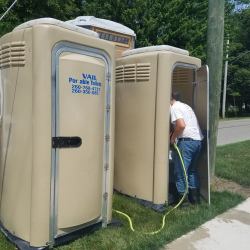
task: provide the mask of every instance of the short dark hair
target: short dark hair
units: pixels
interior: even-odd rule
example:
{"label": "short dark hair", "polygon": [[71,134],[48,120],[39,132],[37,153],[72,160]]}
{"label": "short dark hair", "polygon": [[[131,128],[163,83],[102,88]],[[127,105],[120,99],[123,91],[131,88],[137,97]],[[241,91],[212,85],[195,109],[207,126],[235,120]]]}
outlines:
{"label": "short dark hair", "polygon": [[175,96],[172,92],[172,100],[175,100]]}

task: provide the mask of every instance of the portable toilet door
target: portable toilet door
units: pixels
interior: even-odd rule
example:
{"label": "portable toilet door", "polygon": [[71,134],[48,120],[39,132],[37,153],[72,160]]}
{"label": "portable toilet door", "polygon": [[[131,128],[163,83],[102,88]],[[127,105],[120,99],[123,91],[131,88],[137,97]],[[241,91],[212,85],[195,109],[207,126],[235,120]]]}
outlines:
{"label": "portable toilet door", "polygon": [[199,122],[200,127],[204,137],[202,145],[202,150],[197,164],[198,168],[197,169],[200,180],[200,192],[204,199],[210,204],[210,171],[209,148],[209,141],[210,137],[209,122],[209,69],[207,65],[200,68],[196,71],[196,82],[194,82],[195,87],[194,98],[194,111],[196,115]]}
{"label": "portable toilet door", "polygon": [[[209,89],[209,71],[208,66],[197,67],[197,66],[192,64],[186,63],[182,63],[178,62],[173,65],[172,72],[172,92],[177,93],[181,99],[179,100],[185,103],[192,107],[197,117],[198,122],[204,137],[202,141],[202,148],[197,165],[197,170],[199,177],[200,189],[200,193],[203,198],[210,204],[210,174],[209,151]],[[193,86],[193,88],[188,87],[185,82],[188,76],[193,75],[192,81],[188,80]],[[172,168],[174,167],[173,162],[172,163]],[[169,167],[170,172],[171,171],[171,167]]]}
{"label": "portable toilet door", "polygon": [[113,173],[114,149],[114,107],[115,87],[114,83],[115,59],[115,45],[100,39],[97,33],[50,18],[43,18],[24,23],[0,39],[1,57],[0,65],[3,88],[3,113],[1,139],[0,192],[0,226],[7,237],[19,247],[25,245],[29,249],[43,249],[56,246],[111,224],[112,216]]}
{"label": "portable toilet door", "polygon": [[54,234],[58,235],[58,228],[71,228],[77,225],[83,225],[92,221],[101,222],[103,227],[107,227],[107,206],[108,180],[107,171],[104,171],[104,166],[109,164],[109,147],[110,121],[109,113],[110,101],[110,84],[111,64],[109,59],[104,52],[90,48],[83,48],[75,44],[66,42],[61,42],[56,45],[52,52],[52,94],[52,167],[53,165],[51,179],[55,181],[55,186],[54,191],[52,185],[52,197],[51,212],[53,219],[51,226],[55,230]]}

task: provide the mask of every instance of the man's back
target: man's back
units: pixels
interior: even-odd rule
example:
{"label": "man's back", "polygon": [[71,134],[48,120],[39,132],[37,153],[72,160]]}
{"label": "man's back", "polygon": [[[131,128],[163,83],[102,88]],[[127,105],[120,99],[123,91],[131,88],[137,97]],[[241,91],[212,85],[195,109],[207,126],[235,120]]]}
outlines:
{"label": "man's back", "polygon": [[180,138],[191,138],[194,140],[201,140],[204,138],[201,131],[195,114],[192,108],[186,104],[182,103],[178,101],[175,101],[173,105],[171,107],[171,120],[172,124],[176,125],[176,120],[181,119],[185,120],[184,121],[186,126],[183,132],[179,137]]}

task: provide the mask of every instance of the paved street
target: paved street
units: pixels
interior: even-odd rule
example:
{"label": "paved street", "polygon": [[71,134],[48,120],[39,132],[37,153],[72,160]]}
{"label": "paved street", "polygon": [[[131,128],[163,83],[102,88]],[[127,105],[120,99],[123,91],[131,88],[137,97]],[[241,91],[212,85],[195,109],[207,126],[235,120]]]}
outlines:
{"label": "paved street", "polygon": [[217,145],[219,146],[221,145],[233,143],[248,140],[250,140],[250,119],[242,119],[244,120],[226,121],[219,122],[218,132]]}

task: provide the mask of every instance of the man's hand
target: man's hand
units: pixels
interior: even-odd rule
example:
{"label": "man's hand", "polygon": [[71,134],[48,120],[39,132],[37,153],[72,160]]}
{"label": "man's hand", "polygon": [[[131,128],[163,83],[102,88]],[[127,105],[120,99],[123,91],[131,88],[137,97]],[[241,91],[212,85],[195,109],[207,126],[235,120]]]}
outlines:
{"label": "man's hand", "polygon": [[173,143],[174,145],[175,139],[172,135],[170,138],[170,142],[172,145]]}
{"label": "man's hand", "polygon": [[175,138],[173,136],[174,132],[170,133],[170,144],[174,144],[175,140]]}

